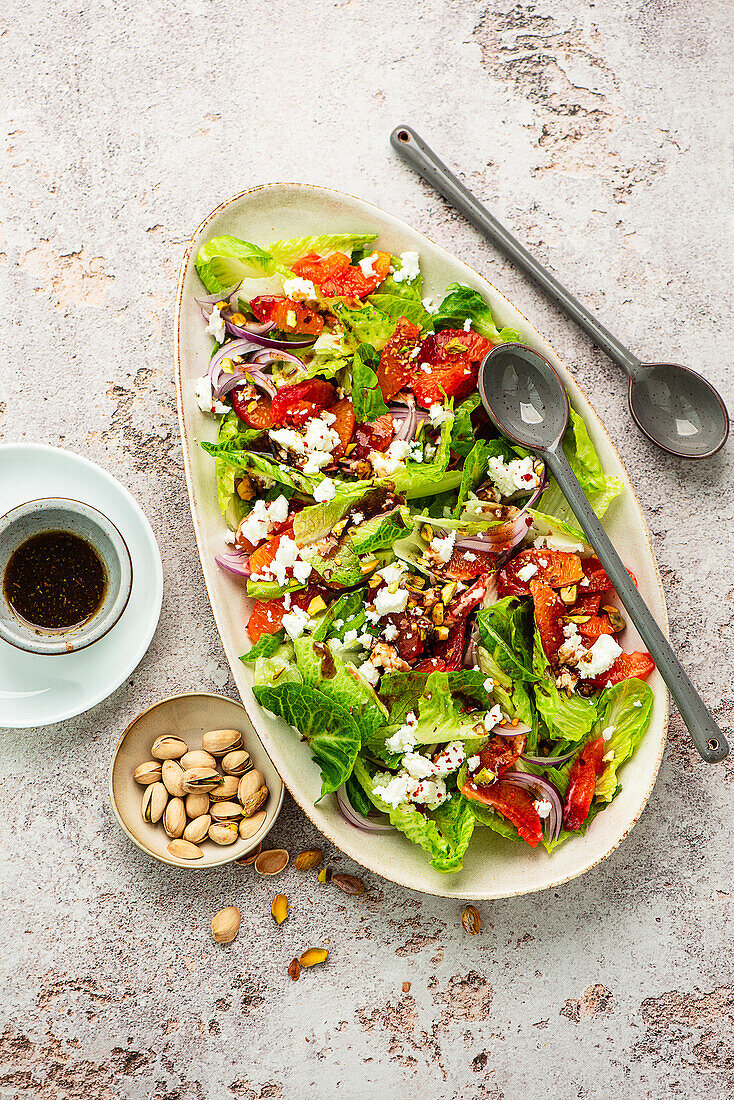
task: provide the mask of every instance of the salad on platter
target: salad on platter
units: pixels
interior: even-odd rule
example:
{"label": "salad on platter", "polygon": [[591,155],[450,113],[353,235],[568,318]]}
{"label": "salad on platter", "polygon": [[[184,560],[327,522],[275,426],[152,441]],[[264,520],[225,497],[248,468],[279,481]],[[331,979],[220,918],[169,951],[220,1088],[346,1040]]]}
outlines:
{"label": "salad on platter", "polygon": [[[645,680],[655,666],[648,652],[625,652],[619,638],[625,627],[610,581],[580,532],[561,492],[537,458],[500,436],[484,412],[476,386],[479,366],[492,346],[520,338],[513,329],[499,329],[480,292],[454,282],[436,302],[424,296],[418,252],[385,252],[372,233],[336,233],[275,242],[264,248],[228,235],[209,240],[200,248],[195,265],[205,290],[196,300],[214,345],[209,367],[194,389],[200,409],[218,420],[218,441],[201,443],[212,459],[220,508],[228,530],[216,562],[239,580],[254,603],[245,627],[252,647],[241,658],[252,666],[256,700],[296,730],[321,772],[321,797],[334,794],[343,816],[358,829],[401,832],[424,850],[437,872],[458,872],[475,827],[548,851],[587,828],[620,792],[619,767],[632,755],[648,727],[653,695]],[[603,469],[583,421],[573,409],[563,449],[591,504],[601,518],[623,486]]]}

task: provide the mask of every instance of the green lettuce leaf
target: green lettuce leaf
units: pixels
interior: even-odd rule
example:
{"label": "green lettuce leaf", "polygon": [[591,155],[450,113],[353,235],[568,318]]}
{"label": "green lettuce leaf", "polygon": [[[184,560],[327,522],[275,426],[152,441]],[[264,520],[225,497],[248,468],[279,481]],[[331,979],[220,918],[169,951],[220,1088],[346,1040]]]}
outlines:
{"label": "green lettuce leaf", "polygon": [[[380,684],[380,696],[389,708],[391,725],[403,725],[409,712],[417,710],[419,701],[425,692],[429,674],[412,671],[386,673],[382,678]],[[492,698],[485,687],[486,675],[480,671],[464,669],[439,674],[445,676],[449,693],[454,698],[465,696],[477,703],[482,710],[489,710],[492,705]],[[474,720],[479,720],[480,715]]]}
{"label": "green lettuce leaf", "polygon": [[458,700],[453,697],[449,684],[449,674],[444,672],[433,672],[428,675],[423,692],[417,703],[417,724],[413,732],[417,744],[424,745],[437,744],[481,736],[476,730],[477,725],[482,722],[484,716],[482,712],[477,711],[467,714],[460,709]]}
{"label": "green lettuce leaf", "polygon": [[295,515],[293,530],[293,537],[299,546],[305,546],[322,538],[332,530],[335,525],[372,487],[372,481],[345,482],[334,479],[335,494],[332,500],[306,507]]}
{"label": "green lettuce leaf", "polygon": [[[564,738],[572,742],[577,742],[587,737],[597,718],[597,700],[576,695],[568,696],[565,692],[558,689],[552,675],[545,674],[534,683],[535,701],[538,713],[554,738]],[[542,648],[539,634],[536,627],[534,640],[533,659],[534,668],[537,672],[547,673],[548,663]]]}
{"label": "green lettuce leaf", "polygon": [[397,540],[404,537],[411,528],[408,509],[404,506],[398,506],[391,512],[385,515],[378,515],[350,529],[346,535],[356,553],[360,555],[386,549],[391,548]]}
{"label": "green lettuce leaf", "polygon": [[283,644],[271,657],[260,657],[255,661],[254,683],[260,687],[273,687],[276,683],[280,686],[285,683],[302,684],[302,677],[295,664],[295,656],[293,644],[289,641]]}
{"label": "green lettuce leaf", "polygon": [[[219,458],[215,458],[215,473],[218,503],[222,515],[226,517],[232,528],[236,527],[239,522],[250,509],[248,505],[238,497],[235,491],[235,481],[238,471],[229,463]],[[218,444],[230,450],[248,450],[255,441],[263,435],[262,431],[245,427],[235,412],[231,410],[220,419],[218,433]]]}
{"label": "green lettuce leaf", "polygon": [[336,252],[340,252],[350,255],[354,249],[363,249],[377,239],[378,233],[341,233],[339,234],[326,234],[276,241],[269,245],[268,252],[273,258],[290,268],[295,261],[311,254],[325,258]]}
{"label": "green lettuce leaf", "polygon": [[497,330],[490,308],[478,292],[457,283],[452,283],[447,288],[447,292],[437,312],[432,318],[435,332],[448,328],[453,329],[461,329],[466,319],[470,319],[474,330],[494,344],[519,341],[518,330],[507,328]]}
{"label": "green lettuce leaf", "polygon": [[419,276],[411,282],[395,282],[393,278],[389,277],[381,283],[379,289],[367,298],[370,303],[391,319],[396,320],[402,317],[424,329],[430,329],[432,321],[431,315],[427,313],[421,299],[421,277]]}
{"label": "green lettuce leaf", "polygon": [[246,654],[241,655],[240,660],[245,663],[254,663],[262,657],[267,658],[272,657],[283,644],[285,639],[285,631],[282,629],[273,634],[262,634]]}
{"label": "green lettuce leaf", "polygon": [[471,415],[481,403],[481,399],[478,393],[473,393],[456,408],[454,423],[452,429],[451,449],[456,453],[464,457],[468,455],[474,446],[475,442],[474,431],[471,420]]}
{"label": "green lettuce leaf", "polygon": [[256,698],[262,707],[281,717],[307,740],[315,761],[320,768],[322,779],[321,797],[338,789],[351,774],[362,740],[361,732],[356,720],[345,706],[316,688],[305,684],[279,682],[270,687],[256,685],[253,690]]}
{"label": "green lettuce leaf", "polygon": [[632,756],[647,729],[653,702],[653,692],[647,684],[636,678],[631,678],[605,689],[597,702],[598,720],[594,728],[593,737],[605,735],[605,755],[611,752],[613,756],[607,763],[604,771],[597,781],[595,795],[597,800],[610,802],[617,788],[617,772],[622,763]]}
{"label": "green lettuce leaf", "polygon": [[333,312],[341,322],[355,349],[361,344],[366,343],[371,345],[379,351],[383,348],[394,331],[396,322],[368,302],[355,309],[340,300],[334,299],[332,307]]}
{"label": "green lettuce leaf", "polygon": [[506,447],[504,443],[496,438],[489,440],[478,440],[465,458],[462,474],[462,479],[454,512],[456,518],[460,517],[467,497],[470,491],[478,486],[486,479],[486,475],[489,468],[488,464],[491,457],[505,457]]}
{"label": "green lettuce leaf", "polygon": [[362,628],[366,620],[364,605],[364,593],[360,590],[355,590],[339,597],[325,612],[312,633],[314,641],[322,641],[326,639],[335,639],[342,643],[346,633],[356,630],[358,634],[362,632]]}
{"label": "green lettuce leaf", "polygon": [[197,272],[209,293],[223,293],[244,279],[271,276],[276,274],[289,275],[290,271],[276,260],[271,254],[251,243],[232,236],[225,235],[212,239],[205,243],[199,251],[196,261]]}
{"label": "green lettuce leaf", "polygon": [[430,462],[415,462],[408,458],[405,466],[397,469],[390,479],[397,493],[401,493],[408,499],[432,495],[456,488],[461,484],[462,470],[447,470],[450,458],[453,417],[449,417],[442,423],[440,438],[436,453]]}
{"label": "green lettuce leaf", "polygon": [[379,354],[373,346],[367,343],[362,343],[355,350],[353,362],[352,395],[354,414],[358,423],[370,423],[389,411],[383,399],[376,372],[380,359]]}
{"label": "green lettuce leaf", "polygon": [[[617,479],[605,473],[582,418],[571,408],[570,413],[570,423],[563,437],[563,449],[569,463],[592,507],[599,518],[603,518],[610,504],[622,491],[622,483]],[[561,520],[573,529],[578,530],[577,522],[557,483],[552,478],[550,486],[542,496],[538,504],[538,511]]]}
{"label": "green lettuce leaf", "polygon": [[316,555],[308,558],[314,570],[331,585],[341,587],[351,587],[363,580],[359,558],[348,541],[344,541],[337,549],[333,556],[326,558]]}
{"label": "green lettuce leaf", "polygon": [[250,472],[272,479],[281,485],[313,496],[313,489],[324,479],[322,474],[310,477],[291,467],[275,462],[270,458],[257,452],[230,449],[229,445],[217,444],[201,441],[202,448],[215,459],[219,459],[240,474]]}
{"label": "green lettuce leaf", "polygon": [[535,681],[541,677],[533,665],[533,645],[534,629],[532,605],[530,601],[508,596],[477,612],[477,624],[482,645],[493,659],[500,673],[510,681]]}
{"label": "green lettuce leaf", "polygon": [[259,581],[248,579],[246,588],[248,597],[255,600],[266,601],[278,599],[285,594],[300,591],[306,586],[292,579],[282,585],[277,581]]}
{"label": "green lettuce leaf", "polygon": [[326,642],[320,642],[307,635],[302,635],[295,642],[296,662],[305,684],[318,689],[325,695],[346,707],[353,713],[354,708],[370,707],[378,710],[382,717],[380,726],[387,717],[387,711],[373,689],[351,664],[344,662],[336,648]]}

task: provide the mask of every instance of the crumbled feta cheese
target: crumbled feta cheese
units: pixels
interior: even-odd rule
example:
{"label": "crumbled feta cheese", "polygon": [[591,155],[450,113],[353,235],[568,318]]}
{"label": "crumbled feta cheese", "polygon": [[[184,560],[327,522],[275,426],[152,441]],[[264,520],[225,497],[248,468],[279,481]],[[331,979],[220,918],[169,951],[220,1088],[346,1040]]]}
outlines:
{"label": "crumbled feta cheese", "polygon": [[353,512],[351,516],[352,523],[356,526],[360,524],[364,521],[364,517],[363,513],[359,512]]}
{"label": "crumbled feta cheese", "polygon": [[369,606],[365,608],[365,615],[368,622],[374,625],[378,622],[381,616],[374,608]]}
{"label": "crumbled feta cheese", "polygon": [[544,548],[565,551],[565,552],[578,553],[584,552],[587,548],[585,544],[565,535],[558,534],[556,535],[541,535],[533,541],[536,548]]}
{"label": "crumbled feta cheese", "polygon": [[400,255],[401,265],[400,269],[394,272],[393,279],[395,283],[411,282],[420,274],[419,259],[419,253],[412,251],[406,251]]}
{"label": "crumbled feta cheese", "polygon": [[209,317],[206,330],[208,334],[212,335],[220,345],[224,342],[226,334],[226,329],[225,322],[221,315],[219,305],[215,305]]}
{"label": "crumbled feta cheese", "polygon": [[365,278],[369,278],[373,277],[377,274],[374,268],[374,262],[376,261],[377,257],[375,253],[364,258],[358,262],[358,266],[360,267]]}
{"label": "crumbled feta cheese", "polygon": [[214,399],[210,380],[207,374],[197,381],[194,392],[197,404],[203,413],[212,413],[216,415],[223,415],[230,411],[229,407],[220,401]]}
{"label": "crumbled feta cheese", "polygon": [[379,477],[390,477],[403,464],[410,450],[410,445],[408,441],[395,439],[384,453],[373,450],[368,453],[368,458],[373,468],[375,475]]}
{"label": "crumbled feta cheese", "polygon": [[289,503],[285,495],[281,495],[274,500],[268,503],[267,507],[268,517],[272,525],[284,522],[288,515]]}
{"label": "crumbled feta cheese", "polygon": [[283,288],[284,295],[293,301],[304,300],[314,300],[318,297],[316,291],[313,281],[298,277],[284,281]]}
{"label": "crumbled feta cheese", "polygon": [[345,644],[349,645],[356,641],[358,637],[358,633],[356,629],[353,629],[346,632],[343,639]]}
{"label": "crumbled feta cheese", "polygon": [[331,478],[326,477],[320,484],[315,487],[313,495],[316,502],[321,503],[334,499],[336,491],[334,483]]}
{"label": "crumbled feta cheese", "polygon": [[580,660],[585,657],[588,651],[583,640],[577,630],[576,624],[571,623],[564,626],[563,631],[565,640],[558,650],[558,658],[561,663],[566,664],[573,667],[577,666]]}
{"label": "crumbled feta cheese", "polygon": [[305,583],[312,571],[312,566],[308,561],[298,560],[293,564],[293,577],[300,583]]}
{"label": "crumbled feta cheese", "polygon": [[593,678],[607,671],[623,651],[610,634],[602,634],[594,643],[585,656],[579,663],[579,671],[583,679]]}
{"label": "crumbled feta cheese", "polygon": [[494,687],[494,683],[493,678],[489,677],[483,681],[483,685],[484,689],[489,693],[491,693]]}
{"label": "crumbled feta cheese", "polygon": [[548,800],[544,799],[536,800],[534,804],[540,818],[545,819],[549,816],[552,810],[552,803]]}
{"label": "crumbled feta cheese", "polygon": [[414,789],[410,795],[410,801],[424,805],[429,809],[436,808],[446,800],[447,794],[445,783],[440,777],[434,780],[424,779]]}
{"label": "crumbled feta cheese", "polygon": [[424,455],[424,446],[421,440],[414,440],[410,442],[408,456],[414,461],[419,462],[423,461]]}
{"label": "crumbled feta cheese", "polygon": [[435,536],[431,541],[429,548],[431,552],[431,558],[441,564],[446,564],[451,558],[456,540],[456,531],[449,531],[445,537]]}
{"label": "crumbled feta cheese", "polygon": [[412,349],[409,353],[408,358],[414,360],[420,353],[420,345]]}
{"label": "crumbled feta cheese", "polygon": [[274,559],[263,570],[273,574],[282,587],[286,582],[288,568],[293,567],[299,555],[299,549],[295,541],[288,536],[283,536],[280,541]]}
{"label": "crumbled feta cheese", "polygon": [[463,326],[463,330],[466,332],[470,332],[472,323],[470,318],[466,318],[464,323]]}
{"label": "crumbled feta cheese", "polygon": [[403,757],[402,766],[412,778],[419,780],[428,778],[436,774],[435,766],[431,760],[417,752],[408,751]]}
{"label": "crumbled feta cheese", "polygon": [[472,772],[476,771],[479,767],[481,763],[481,758],[479,754],[470,756],[467,760],[468,771]]}
{"label": "crumbled feta cheese", "polygon": [[462,742],[458,741],[454,741],[446,746],[439,754],[433,763],[435,774],[444,778],[458,769],[464,761],[466,757],[465,749]]}
{"label": "crumbled feta cheese", "polygon": [[403,612],[407,604],[408,596],[408,591],[405,589],[398,589],[396,593],[391,593],[388,588],[381,588],[375,599],[375,609],[380,617],[390,614],[395,614]]}
{"label": "crumbled feta cheese", "polygon": [[538,571],[538,569],[536,565],[532,563],[528,563],[519,570],[517,576],[521,581],[526,582],[530,580]]}
{"label": "crumbled feta cheese", "polygon": [[283,428],[271,430],[268,433],[270,439],[285,449],[290,450],[299,455],[305,454],[305,445],[303,437],[293,429]]}
{"label": "crumbled feta cheese", "polygon": [[637,708],[641,707],[642,705],[642,701],[638,699],[634,701],[632,705]]}
{"label": "crumbled feta cheese", "polygon": [[397,626],[393,623],[388,623],[383,632],[384,639],[388,642],[393,642],[398,635]]}
{"label": "crumbled feta cheese", "polygon": [[605,728],[601,731],[601,736],[604,741],[609,740],[616,731],[616,727],[612,725]]}
{"label": "crumbled feta cheese", "polygon": [[300,637],[306,627],[310,623],[311,618],[306,611],[297,607],[283,616],[282,624],[289,637],[294,640]]}
{"label": "crumbled feta cheese", "polygon": [[386,748],[392,753],[402,753],[411,752],[416,746],[415,731],[417,724],[417,717],[412,711],[406,717],[405,724],[398,729],[391,737],[386,740]]}
{"label": "crumbled feta cheese", "polygon": [[420,363],[419,366],[421,371],[427,374],[433,373],[433,369],[431,365],[427,363]]}
{"label": "crumbled feta cheese", "polygon": [[416,786],[409,776],[405,775],[394,776],[389,773],[375,775],[375,779],[384,780],[374,785],[373,790],[376,797],[396,809],[400,804],[408,801],[410,792]]}
{"label": "crumbled feta cheese", "polygon": [[385,567],[378,571],[378,575],[382,577],[386,584],[389,585],[397,583],[407,570],[404,562],[396,562]]}
{"label": "crumbled feta cheese", "polygon": [[359,642],[363,647],[370,650],[375,642],[375,638],[370,634],[364,631],[359,637]]}
{"label": "crumbled feta cheese", "polygon": [[[357,671],[373,686],[377,684],[380,674],[376,667],[368,661],[367,661],[360,665]],[[384,799],[385,801],[389,801],[389,799]]]}
{"label": "crumbled feta cheese", "polygon": [[453,411],[438,403],[430,405],[429,413],[431,421],[433,427],[438,428],[447,420],[453,420],[454,416]]}
{"label": "crumbled feta cheese", "polygon": [[540,481],[533,468],[533,461],[531,457],[513,459],[507,464],[499,456],[494,456],[489,459],[488,466],[490,476],[503,496],[510,496],[520,490],[529,490],[538,486]]}
{"label": "crumbled feta cheese", "polygon": [[496,704],[490,711],[485,714],[483,721],[486,729],[491,732],[497,724],[503,721],[507,717],[503,713],[499,704]]}
{"label": "crumbled feta cheese", "polygon": [[283,522],[288,515],[288,502],[285,497],[281,495],[274,501],[267,503],[261,499],[257,500],[251,512],[239,524],[237,535],[253,545],[256,545],[266,538],[275,524]]}
{"label": "crumbled feta cheese", "polygon": [[473,561],[477,560],[477,555],[472,552],[467,551],[464,556],[466,561]]}
{"label": "crumbled feta cheese", "polygon": [[438,312],[438,306],[436,306],[432,298],[428,297],[422,299],[422,304],[427,313],[434,314]]}
{"label": "crumbled feta cheese", "polygon": [[340,437],[330,426],[334,421],[334,415],[324,411],[320,416],[309,419],[300,432],[288,428],[271,430],[268,434],[272,441],[300,456],[308,456],[302,472],[313,475],[319,472],[321,468],[332,461],[331,451],[341,442]]}
{"label": "crumbled feta cheese", "polygon": [[284,596],[283,603],[286,611],[290,610],[292,600],[291,593],[287,592]]}

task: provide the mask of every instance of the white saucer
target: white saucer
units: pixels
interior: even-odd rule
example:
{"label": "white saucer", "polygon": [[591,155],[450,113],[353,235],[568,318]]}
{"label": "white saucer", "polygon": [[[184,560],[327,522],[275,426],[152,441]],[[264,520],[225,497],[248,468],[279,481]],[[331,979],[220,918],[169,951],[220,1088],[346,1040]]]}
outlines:
{"label": "white saucer", "polygon": [[70,654],[43,656],[26,653],[0,640],[0,728],[33,728],[59,722],[80,714],[110,696],[134,670],[149,647],[160,616],[163,586],[162,567],[159,550],[149,522],[130,493],[106,471],[88,460],[70,452],[46,445],[0,445],[0,516],[21,503],[39,497],[62,496],[95,506],[117,526],[128,545],[133,565],[133,584],[129,603],[121,619],[107,635],[88,648]]}

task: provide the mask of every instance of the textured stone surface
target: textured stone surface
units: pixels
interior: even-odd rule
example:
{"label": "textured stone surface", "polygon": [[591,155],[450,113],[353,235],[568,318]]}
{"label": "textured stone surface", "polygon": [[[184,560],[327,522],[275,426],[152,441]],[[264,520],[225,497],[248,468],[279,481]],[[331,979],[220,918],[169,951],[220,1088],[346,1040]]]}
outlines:
{"label": "textured stone surface", "polygon": [[[223,197],[254,183],[295,179],[342,187],[401,215],[489,275],[547,332],[605,416],[649,516],[669,601],[674,641],[725,728],[732,726],[732,450],[701,468],[666,459],[642,439],[626,415],[623,380],[601,355],[390,152],[387,135],[398,122],[411,122],[536,252],[643,355],[678,358],[705,371],[732,405],[729,326],[734,304],[731,237],[732,152],[731,7],[729,0],[570,0],[293,3],[158,0],[69,6],[6,1],[1,17],[0,107],[8,132],[2,176],[0,430],[5,441],[36,440],[69,447],[107,466],[143,501],[164,553],[166,589],[160,629],[141,667],[107,704],[61,727],[3,735],[2,1097],[200,1100],[315,1097],[720,1097],[734,1093],[731,766],[708,770],[698,763],[676,715],[658,785],[633,835],[604,865],[554,892],[481,906],[482,934],[463,934],[457,905],[413,894],[370,877],[367,900],[348,898],[291,869],[278,881],[292,899],[292,917],[276,931],[268,914],[273,888],[236,869],[198,877],[163,869],[132,848],[114,824],[106,797],[106,768],[118,732],[146,703],[179,689],[233,690],[202,585],[186,503],[175,416],[171,347],[173,292],[178,259],[191,228]],[[273,836],[294,851],[320,839],[290,801]],[[215,909],[239,903],[244,926],[233,946],[214,946],[207,927]],[[330,961],[292,984],[285,969],[299,946],[327,943]],[[358,873],[347,859],[328,851],[330,864]]]}

